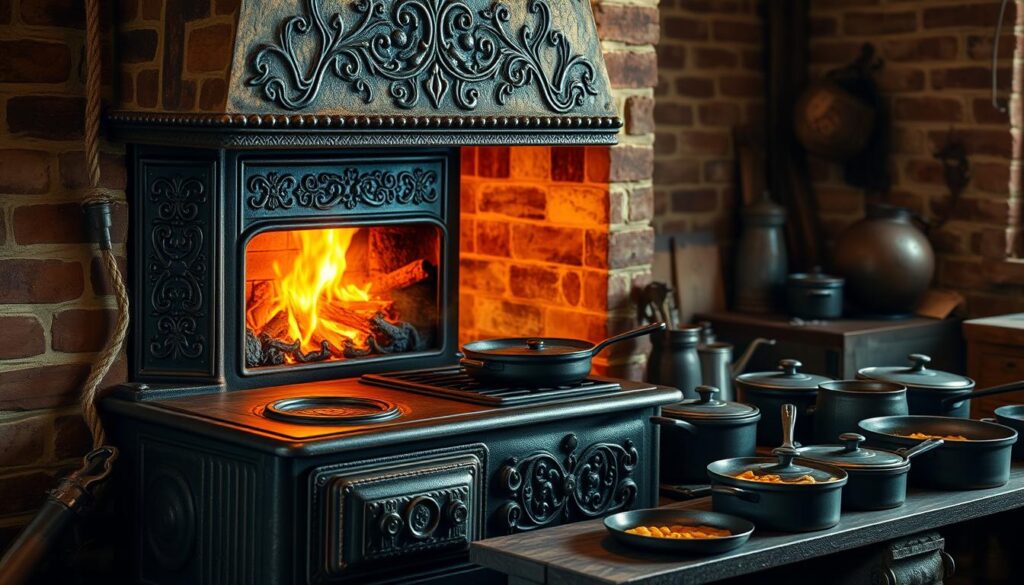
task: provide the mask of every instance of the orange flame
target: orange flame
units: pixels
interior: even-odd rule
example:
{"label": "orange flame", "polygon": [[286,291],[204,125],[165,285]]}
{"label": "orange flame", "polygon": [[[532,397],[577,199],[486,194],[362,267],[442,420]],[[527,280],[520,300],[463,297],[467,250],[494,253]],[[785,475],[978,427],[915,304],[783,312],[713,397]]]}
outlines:
{"label": "orange flame", "polygon": [[351,302],[370,301],[371,283],[359,285],[345,281],[347,264],[346,255],[358,228],[338,228],[338,229],[304,230],[296,232],[301,245],[289,272],[284,275],[276,260],[272,265],[277,278],[277,291],[271,316],[283,310],[288,317],[289,337],[300,341],[304,351],[319,351],[321,340],[327,340],[336,348],[341,348],[346,340],[351,340],[357,347],[365,344],[367,334],[328,316],[330,306],[343,306]]}

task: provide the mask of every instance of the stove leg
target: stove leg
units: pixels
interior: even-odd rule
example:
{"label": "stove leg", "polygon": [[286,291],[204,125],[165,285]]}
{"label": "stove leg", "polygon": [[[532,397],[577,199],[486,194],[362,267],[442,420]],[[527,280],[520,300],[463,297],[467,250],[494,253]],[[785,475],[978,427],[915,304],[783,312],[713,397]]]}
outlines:
{"label": "stove leg", "polygon": [[936,532],[926,532],[894,540],[853,553],[843,561],[846,570],[836,572],[835,585],[859,585],[867,583],[881,585],[941,585],[944,579],[952,576],[955,568],[953,559],[944,549],[945,539]]}

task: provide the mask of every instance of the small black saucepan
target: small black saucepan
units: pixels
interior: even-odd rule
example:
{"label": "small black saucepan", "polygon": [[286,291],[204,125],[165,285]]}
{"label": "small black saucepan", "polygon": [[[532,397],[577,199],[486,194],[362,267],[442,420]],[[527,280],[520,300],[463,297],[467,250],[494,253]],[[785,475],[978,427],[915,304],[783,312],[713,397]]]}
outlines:
{"label": "small black saucepan", "polygon": [[[790,532],[801,532],[827,529],[836,525],[840,520],[842,488],[848,482],[848,475],[842,468],[799,457],[799,453],[793,446],[793,432],[796,416],[796,406],[787,403],[783,408],[783,427],[786,435],[782,446],[772,451],[776,458],[760,457],[744,457],[715,461],[707,466],[712,488],[712,507],[714,511],[747,518],[760,527]],[[748,471],[758,477],[767,474],[778,475],[783,483],[772,483],[736,477]],[[805,476],[813,477],[814,483],[795,483]]]}
{"label": "small black saucepan", "polygon": [[[754,531],[754,524],[744,519],[726,514],[704,511],[674,510],[667,508],[654,508],[621,512],[605,518],[604,525],[615,539],[627,545],[665,552],[696,554],[717,554],[732,550],[744,544]],[[693,526],[707,526],[728,530],[732,535],[715,538],[697,539],[674,539],[650,537],[626,533],[626,530],[642,526],[670,527],[674,525]]]}
{"label": "small black saucepan", "polygon": [[465,357],[460,361],[467,374],[484,383],[526,387],[557,386],[574,384],[582,381],[591,373],[592,358],[609,345],[666,329],[666,323],[656,323],[620,334],[597,343],[582,340],[559,338],[511,338],[482,340],[468,343],[461,349]]}
{"label": "small black saucepan", "polygon": [[[945,438],[944,444],[915,459],[910,472],[910,480],[912,484],[930,488],[956,490],[981,489],[1003,486],[1009,479],[1012,445],[1017,441],[1017,432],[1006,426],[989,422],[951,417],[910,415],[877,417],[863,420],[858,424],[870,445],[890,450],[913,447],[923,440],[909,437],[913,433]],[[953,440],[952,436],[962,436],[967,440]]]}
{"label": "small black saucepan", "polygon": [[906,498],[907,481],[911,458],[942,445],[943,439],[925,440],[908,449],[900,449],[895,452],[861,447],[866,437],[855,433],[844,433],[838,436],[843,445],[834,444],[809,446],[799,449],[802,457],[838,467],[846,471],[849,477],[848,484],[842,489],[842,508],[852,510],[879,510],[902,506]]}
{"label": "small black saucepan", "polygon": [[[998,423],[1014,429],[1019,435],[1024,432],[1024,405],[1005,405],[994,409],[995,418]],[[1012,447],[1013,458],[1018,459],[1024,459],[1024,441],[1019,439]]]}

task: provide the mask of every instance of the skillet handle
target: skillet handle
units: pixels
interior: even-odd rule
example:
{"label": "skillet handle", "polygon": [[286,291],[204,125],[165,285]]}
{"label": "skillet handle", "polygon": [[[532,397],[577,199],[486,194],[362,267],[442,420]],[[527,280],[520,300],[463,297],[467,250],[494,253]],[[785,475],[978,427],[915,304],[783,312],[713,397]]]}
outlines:
{"label": "skillet handle", "polygon": [[462,358],[459,362],[461,366],[462,366],[468,370],[475,370],[479,371],[482,370],[499,371],[504,369],[504,365],[500,363],[483,362],[484,361],[467,358]]}
{"label": "skillet handle", "polygon": [[745,501],[753,503],[758,503],[760,500],[760,494],[755,492],[736,487],[719,485],[715,485],[711,487],[712,493],[727,496],[736,497]]}
{"label": "skillet handle", "polygon": [[650,422],[658,425],[678,428],[687,432],[693,435],[697,434],[698,430],[696,426],[686,421],[662,416],[650,416]]}
{"label": "skillet handle", "polygon": [[907,449],[902,449],[898,451],[904,458],[909,460],[911,458],[936,448],[944,444],[944,439],[929,439],[919,443],[916,445]]}
{"label": "skillet handle", "polygon": [[1016,381],[1010,383],[997,386],[975,392],[962,394],[943,399],[940,403],[943,408],[948,407],[959,402],[975,398],[992,395],[1024,390],[1024,381]]}
{"label": "skillet handle", "polygon": [[664,331],[667,327],[666,323],[660,322],[631,330],[604,340],[596,344],[591,351],[591,355],[595,356],[609,345],[632,338],[641,336],[660,331]]}

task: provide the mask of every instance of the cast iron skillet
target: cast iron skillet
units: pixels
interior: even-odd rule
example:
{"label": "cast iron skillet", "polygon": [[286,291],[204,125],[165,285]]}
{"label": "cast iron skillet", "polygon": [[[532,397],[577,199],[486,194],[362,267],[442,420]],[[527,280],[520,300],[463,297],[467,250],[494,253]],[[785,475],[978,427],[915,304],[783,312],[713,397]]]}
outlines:
{"label": "cast iron skillet", "polygon": [[[604,525],[616,540],[626,545],[664,552],[699,554],[717,554],[732,550],[744,544],[754,531],[754,524],[739,517],[714,512],[678,510],[663,508],[651,508],[618,513],[605,518]],[[677,525],[692,526],[703,525],[729,530],[732,536],[702,539],[673,539],[649,537],[629,534],[624,531],[640,526],[653,526],[659,527]]]}
{"label": "cast iron skillet", "polygon": [[462,347],[463,358],[460,362],[467,374],[480,381],[489,384],[501,384],[518,387],[533,387],[571,385],[582,381],[590,374],[592,358],[608,345],[666,329],[666,323],[656,323],[620,334],[597,343],[582,340],[559,338],[513,338],[482,340],[469,343]]}

